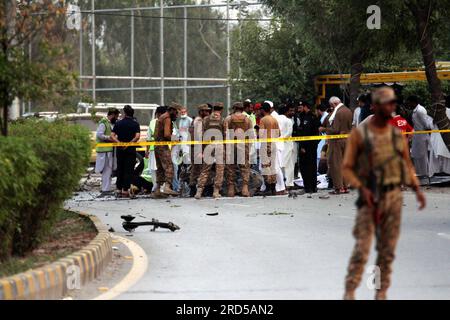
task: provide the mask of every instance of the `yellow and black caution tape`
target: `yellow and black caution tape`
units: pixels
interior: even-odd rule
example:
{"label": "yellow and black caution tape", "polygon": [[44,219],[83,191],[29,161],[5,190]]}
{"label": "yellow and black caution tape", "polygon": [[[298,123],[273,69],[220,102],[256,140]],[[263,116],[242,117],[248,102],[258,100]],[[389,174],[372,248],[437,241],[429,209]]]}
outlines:
{"label": "yellow and black caution tape", "polygon": [[[125,143],[100,143],[95,146],[99,147],[134,147],[157,146],[165,146],[188,145],[203,145],[226,144],[260,143],[290,142],[314,141],[321,140],[331,140],[344,139],[348,138],[349,134],[340,134],[338,135],[331,135],[309,136],[300,137],[280,138],[257,139],[235,140],[220,140],[184,141],[155,141],[147,142]],[[450,130],[430,130],[428,131],[424,131],[404,132],[403,135],[429,134],[434,133],[450,133]]]}

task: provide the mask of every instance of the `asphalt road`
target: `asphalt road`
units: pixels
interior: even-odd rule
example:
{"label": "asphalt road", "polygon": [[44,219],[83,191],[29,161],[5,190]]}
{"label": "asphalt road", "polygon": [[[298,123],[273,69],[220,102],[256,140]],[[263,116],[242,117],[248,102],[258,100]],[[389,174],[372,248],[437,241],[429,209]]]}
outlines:
{"label": "asphalt road", "polygon": [[[190,199],[155,200],[68,202],[69,207],[97,215],[104,223],[112,226],[118,235],[126,235],[121,226],[120,214],[140,215],[137,220],[156,218],[162,221],[172,221],[181,227],[180,231],[173,233],[166,231],[149,232],[149,227],[137,229],[130,239],[140,245],[148,255],[149,265],[145,276],[135,285],[117,299],[342,299],[346,269],[354,242],[351,234],[355,213],[355,194],[322,200],[316,196],[312,200],[302,196],[292,200],[285,197],[267,198],[204,200],[198,201]],[[450,299],[450,194],[444,193],[427,192],[428,208],[419,214],[413,193],[406,193],[401,237],[394,266],[393,284],[389,294],[389,299]],[[374,293],[365,285],[368,273],[356,295],[361,299],[373,299]],[[375,254],[373,250],[369,263],[375,262]],[[205,215],[216,212],[218,216]]]}

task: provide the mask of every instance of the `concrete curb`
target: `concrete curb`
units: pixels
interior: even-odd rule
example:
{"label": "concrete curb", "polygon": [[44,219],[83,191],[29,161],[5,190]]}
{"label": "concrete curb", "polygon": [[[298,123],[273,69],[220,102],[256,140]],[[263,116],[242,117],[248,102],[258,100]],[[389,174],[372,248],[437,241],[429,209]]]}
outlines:
{"label": "concrete curb", "polygon": [[81,250],[46,266],[9,277],[0,279],[0,300],[54,300],[63,298],[71,289],[77,289],[98,277],[112,259],[112,243],[111,236],[106,227],[102,224],[98,218],[81,212],[80,215],[88,217],[94,224],[99,233],[89,244]]}

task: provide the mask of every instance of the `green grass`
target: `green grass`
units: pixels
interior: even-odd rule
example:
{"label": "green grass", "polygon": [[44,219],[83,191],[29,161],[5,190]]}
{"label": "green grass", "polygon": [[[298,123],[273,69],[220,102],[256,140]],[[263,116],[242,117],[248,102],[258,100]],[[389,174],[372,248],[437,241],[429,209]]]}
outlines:
{"label": "green grass", "polygon": [[53,262],[78,250],[85,246],[95,237],[97,232],[94,225],[88,218],[82,217],[75,213],[65,210],[61,210],[50,233],[33,252],[24,257],[13,257],[6,261],[0,264],[0,278],[13,275],[19,273],[32,269],[38,268],[46,264]]}

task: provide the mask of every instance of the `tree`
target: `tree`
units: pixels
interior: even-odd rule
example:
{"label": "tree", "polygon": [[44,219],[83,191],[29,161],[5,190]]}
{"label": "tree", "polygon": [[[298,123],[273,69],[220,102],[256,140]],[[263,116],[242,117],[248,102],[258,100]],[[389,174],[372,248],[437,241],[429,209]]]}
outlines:
{"label": "tree", "polygon": [[[397,3],[392,1],[354,0],[323,0],[319,1],[297,0],[264,0],[270,6],[276,15],[284,17],[297,26],[298,33],[308,47],[320,48],[323,54],[322,63],[326,65],[335,67],[340,74],[350,70],[351,76],[349,90],[351,108],[356,108],[357,104],[356,98],[360,92],[360,77],[364,69],[364,63],[383,50],[387,53],[397,49],[402,42],[396,41],[399,37],[398,26],[395,30],[385,26],[397,19],[402,19],[402,14]],[[378,30],[369,29],[367,25],[367,8],[374,4],[383,5],[383,21],[384,27]]]}
{"label": "tree", "polygon": [[[1,16],[0,25],[0,107],[2,111],[0,122],[1,133],[6,136],[8,132],[8,118],[9,108],[16,97],[23,99],[51,99],[56,95],[64,95],[74,84],[75,76],[67,70],[67,62],[64,57],[65,49],[58,45],[58,31],[65,18],[65,8],[62,1],[52,1],[48,0],[36,1],[23,1],[7,0],[0,3],[0,12]],[[40,53],[30,60],[26,48],[31,41]]]}
{"label": "tree", "polygon": [[[446,115],[445,98],[442,88],[442,85],[437,73],[434,46],[433,32],[437,25],[442,25],[445,20],[448,24],[448,15],[450,12],[450,1],[446,0],[440,0],[436,1],[430,0],[425,1],[419,0],[406,0],[405,4],[411,12],[415,20],[417,36],[425,67],[425,71],[431,95],[432,104],[429,109],[436,125],[441,130],[446,130],[450,129],[450,121]],[[450,151],[450,134],[446,133],[441,135],[447,147]]]}
{"label": "tree", "polygon": [[[313,84],[309,80],[317,70],[313,67],[317,65],[315,56],[307,53],[301,41],[296,41],[297,36],[292,24],[286,21],[273,21],[266,26],[255,20],[247,20],[242,23],[239,42],[237,35],[238,29],[234,30],[232,55],[233,63],[232,78],[239,79],[239,65],[241,69],[241,81],[234,82],[234,88],[242,91],[243,97],[258,100],[272,99],[278,102],[282,102],[289,98],[304,98],[311,99],[315,96]],[[258,19],[259,15],[255,15],[250,17]]]}

